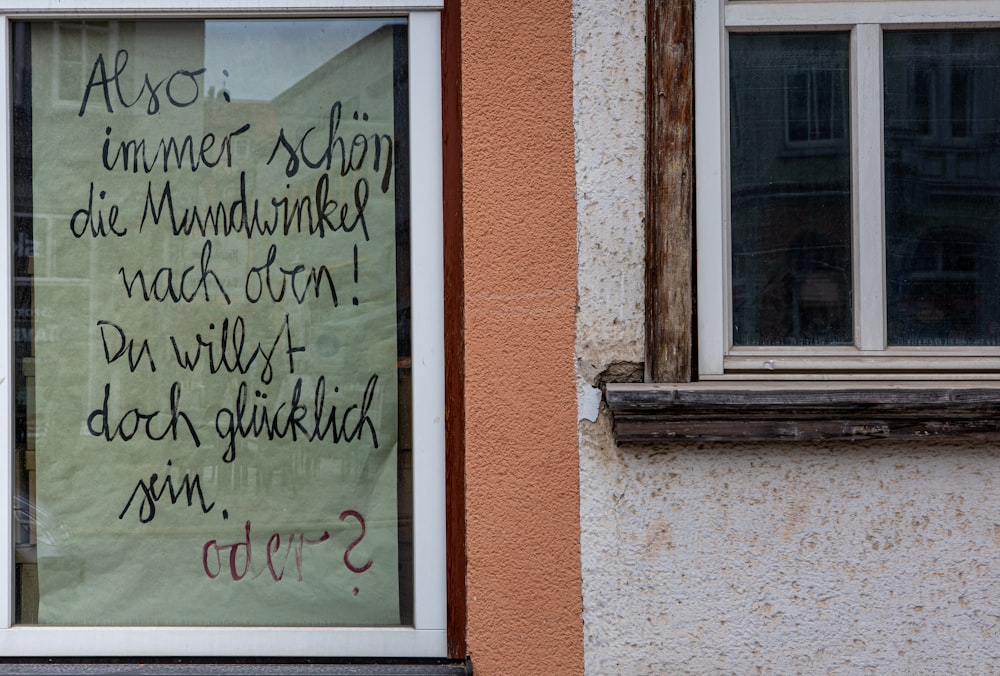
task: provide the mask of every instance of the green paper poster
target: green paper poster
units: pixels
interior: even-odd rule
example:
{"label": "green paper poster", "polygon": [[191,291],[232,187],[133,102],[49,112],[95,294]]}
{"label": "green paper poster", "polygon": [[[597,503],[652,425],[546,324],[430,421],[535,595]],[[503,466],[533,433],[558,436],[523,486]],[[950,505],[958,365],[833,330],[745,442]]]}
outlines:
{"label": "green paper poster", "polygon": [[406,221],[401,130],[405,122],[405,23],[398,20],[329,20],[321,21],[151,21],[30,24],[32,292],[37,513],[54,535],[38,543],[39,623],[74,625],[399,625],[401,620],[399,484],[399,366],[406,358],[398,317],[405,315],[407,286],[400,271]]}

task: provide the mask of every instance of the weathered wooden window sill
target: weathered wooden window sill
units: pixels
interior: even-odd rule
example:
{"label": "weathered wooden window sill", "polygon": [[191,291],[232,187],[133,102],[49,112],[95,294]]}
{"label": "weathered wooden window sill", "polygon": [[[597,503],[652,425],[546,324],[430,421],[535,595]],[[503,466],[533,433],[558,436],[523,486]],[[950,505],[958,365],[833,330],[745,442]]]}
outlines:
{"label": "weathered wooden window sill", "polygon": [[675,440],[730,441],[905,439],[958,437],[1000,440],[1000,381],[940,382],[746,382],[720,382],[636,384],[606,384],[605,399],[611,414],[617,443],[661,442]]}

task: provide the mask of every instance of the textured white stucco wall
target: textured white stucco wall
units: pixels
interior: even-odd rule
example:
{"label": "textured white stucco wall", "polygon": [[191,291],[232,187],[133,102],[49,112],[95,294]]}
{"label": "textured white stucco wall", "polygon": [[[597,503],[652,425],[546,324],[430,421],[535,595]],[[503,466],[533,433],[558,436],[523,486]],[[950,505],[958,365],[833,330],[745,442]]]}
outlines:
{"label": "textured white stucco wall", "polygon": [[575,0],[575,87],[579,268],[577,363],[580,397],[581,534],[586,666],[589,674],[736,673],[997,673],[1000,669],[1000,453],[989,444],[901,444],[870,442],[849,445],[761,444],[682,444],[655,448],[615,447],[606,410],[597,415],[591,386],[610,365],[642,360],[643,236],[642,209],[644,3]]}
{"label": "textured white stucco wall", "polygon": [[643,300],[644,232],[643,228],[644,80],[644,11],[642,3],[586,0],[574,3],[574,96],[578,218],[579,298],[587,304],[578,310],[578,373],[591,385],[607,364],[622,361],[640,362],[643,348]]}

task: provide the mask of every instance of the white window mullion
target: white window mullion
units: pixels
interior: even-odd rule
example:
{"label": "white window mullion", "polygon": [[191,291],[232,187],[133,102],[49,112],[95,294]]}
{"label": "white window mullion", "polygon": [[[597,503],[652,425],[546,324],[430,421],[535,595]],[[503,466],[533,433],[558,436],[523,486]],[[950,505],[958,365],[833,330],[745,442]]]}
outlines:
{"label": "white window mullion", "polygon": [[856,26],[852,38],[852,96],[854,216],[853,222],[854,272],[855,336],[861,350],[883,350],[886,344],[885,300],[886,296],[884,241],[883,158],[881,27],[875,23]]}
{"label": "white window mullion", "polygon": [[413,352],[424,356],[413,362],[413,381],[421,386],[412,393],[414,437],[424,443],[414,445],[413,466],[414,498],[413,503],[415,604],[414,613],[415,628],[426,632],[428,644],[436,641],[439,654],[447,652],[446,627],[446,543],[442,526],[445,518],[444,395],[443,276],[423,274],[424,268],[443,269],[443,229],[441,129],[440,14],[436,12],[416,12],[409,14],[410,92],[420,92],[419,96],[410,96],[412,173],[411,298],[414,315],[422,318],[412,326]]}
{"label": "white window mullion", "polygon": [[697,163],[696,176],[697,252],[698,333],[703,337],[699,344],[699,372],[702,376],[723,374],[723,355],[730,345],[728,287],[729,252],[726,235],[729,209],[728,188],[723,169],[728,164],[727,149],[728,126],[724,112],[728,107],[725,28],[721,22],[721,0],[695,0],[695,115],[700,131],[695,138],[695,156],[705,160]]}

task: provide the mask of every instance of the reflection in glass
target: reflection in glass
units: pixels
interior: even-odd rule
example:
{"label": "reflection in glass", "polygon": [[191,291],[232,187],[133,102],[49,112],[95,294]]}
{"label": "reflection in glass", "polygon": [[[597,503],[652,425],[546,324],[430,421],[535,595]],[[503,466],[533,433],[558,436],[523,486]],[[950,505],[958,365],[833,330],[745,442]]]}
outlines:
{"label": "reflection in glass", "polygon": [[730,77],[731,219],[733,340],[735,345],[831,345],[852,343],[850,177],[847,33],[736,34],[730,35]]}
{"label": "reflection in glass", "polygon": [[887,246],[888,336],[890,345],[1000,345],[1000,143],[1000,30],[956,30],[886,32],[884,38],[886,242]]}

